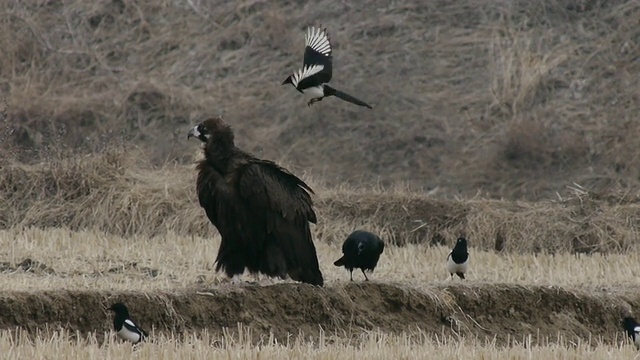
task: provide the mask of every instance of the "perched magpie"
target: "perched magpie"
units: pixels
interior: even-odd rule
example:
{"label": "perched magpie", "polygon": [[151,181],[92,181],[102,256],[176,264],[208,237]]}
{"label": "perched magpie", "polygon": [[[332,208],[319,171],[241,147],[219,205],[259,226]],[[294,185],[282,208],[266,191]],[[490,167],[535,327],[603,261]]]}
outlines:
{"label": "perched magpie", "polygon": [[453,249],[449,254],[447,264],[447,268],[452,278],[454,273],[462,279],[466,279],[464,275],[467,270],[468,266],[468,259],[467,240],[463,237],[459,237]]}
{"label": "perched magpie", "polygon": [[384,248],[384,242],[376,235],[366,231],[358,230],[350,234],[345,241],[342,248],[343,254],[341,258],[334,262],[334,266],[343,266],[350,271],[350,280],[353,281],[353,275],[352,273],[354,268],[360,268],[367,282],[368,280],[365,270],[369,270],[373,272],[382,253]]}
{"label": "perched magpie", "polygon": [[628,335],[632,340],[639,351],[640,349],[640,326],[633,317],[625,317],[622,322],[623,327],[626,331]]}
{"label": "perched magpie", "polygon": [[122,303],[115,303],[108,309],[115,312],[114,321],[113,319],[114,328],[119,338],[136,344],[148,337],[148,333],[138,326],[131,320],[127,307]]}
{"label": "perched magpie", "polygon": [[327,85],[331,79],[332,75],[332,51],[330,41],[326,29],[317,29],[313,27],[309,27],[305,36],[305,50],[303,62],[303,67],[293,74],[285,79],[282,85],[291,84],[300,92],[304,94],[309,94],[314,97],[308,102],[308,106],[329,96],[334,96],[357,105],[366,107],[372,109],[370,105],[352,96],[331,87]]}

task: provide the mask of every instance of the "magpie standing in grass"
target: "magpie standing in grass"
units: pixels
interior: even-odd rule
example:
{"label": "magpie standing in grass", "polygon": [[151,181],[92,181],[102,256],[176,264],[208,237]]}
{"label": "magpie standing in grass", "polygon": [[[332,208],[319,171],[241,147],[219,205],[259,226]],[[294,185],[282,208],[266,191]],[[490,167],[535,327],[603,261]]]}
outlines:
{"label": "magpie standing in grass", "polygon": [[334,96],[357,105],[366,107],[372,109],[370,105],[352,96],[331,87],[328,84],[332,76],[332,51],[330,41],[326,29],[317,29],[314,27],[309,27],[305,36],[305,49],[303,63],[303,67],[290,76],[285,79],[282,85],[291,84],[300,92],[304,94],[308,94],[314,97],[308,102],[308,106],[329,96]]}
{"label": "magpie standing in grass", "polygon": [[628,316],[623,319],[622,324],[628,335],[632,340],[638,350],[640,350],[640,326],[633,317]]}
{"label": "magpie standing in grass", "polygon": [[350,280],[353,281],[353,275],[352,273],[354,268],[360,268],[365,277],[365,281],[369,281],[364,270],[369,270],[373,272],[384,249],[384,242],[376,235],[366,231],[358,230],[350,234],[345,241],[342,248],[343,254],[341,258],[334,262],[334,266],[343,266],[350,271]]}
{"label": "magpie standing in grass", "polygon": [[148,333],[138,326],[131,320],[128,309],[123,303],[115,303],[108,309],[115,312],[113,323],[118,337],[126,341],[136,344],[144,340],[148,335]]}
{"label": "magpie standing in grass", "polygon": [[468,260],[469,256],[467,248],[467,240],[463,237],[459,237],[453,249],[449,254],[447,264],[447,268],[452,278],[454,273],[455,274],[462,279],[466,279],[464,275],[468,268]]}

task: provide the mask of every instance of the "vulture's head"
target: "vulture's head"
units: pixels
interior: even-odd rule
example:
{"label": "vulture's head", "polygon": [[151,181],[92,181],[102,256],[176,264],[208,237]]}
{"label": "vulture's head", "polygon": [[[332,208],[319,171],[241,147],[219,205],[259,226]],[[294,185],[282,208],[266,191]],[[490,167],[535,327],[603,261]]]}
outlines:
{"label": "vulture's head", "polygon": [[194,137],[206,144],[212,139],[217,139],[220,141],[229,141],[233,144],[233,133],[230,126],[223,122],[222,118],[218,117],[213,118],[208,118],[190,130],[188,134],[188,139]]}

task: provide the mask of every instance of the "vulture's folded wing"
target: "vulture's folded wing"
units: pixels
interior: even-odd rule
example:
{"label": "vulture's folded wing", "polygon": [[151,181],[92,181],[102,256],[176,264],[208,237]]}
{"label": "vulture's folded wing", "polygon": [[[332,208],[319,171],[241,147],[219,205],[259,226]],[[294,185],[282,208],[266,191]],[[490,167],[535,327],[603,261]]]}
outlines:
{"label": "vulture's folded wing", "polygon": [[313,209],[313,203],[310,194],[314,192],[306,183],[285,169],[270,161],[260,160],[246,166],[239,179],[239,193],[248,202],[257,206],[264,207],[278,214],[286,220],[301,223],[307,222],[316,223],[316,215]]}
{"label": "vulture's folded wing", "polygon": [[292,279],[314,284],[322,285],[322,276],[320,272],[315,248],[311,236],[309,222],[316,223],[316,218],[311,197],[312,190],[300,179],[272,162],[263,160],[256,160],[244,168],[239,177],[238,190],[246,208],[259,218],[255,219],[255,224],[264,224],[266,233],[264,240],[266,244],[275,246],[274,253],[283,256],[287,266],[287,271]]}
{"label": "vulture's folded wing", "polygon": [[208,218],[221,235],[222,239],[216,260],[216,271],[221,269],[231,276],[240,273],[257,258],[257,253],[261,250],[252,245],[255,238],[246,228],[246,224],[250,223],[250,216],[243,207],[242,200],[227,183],[222,175],[213,168],[203,165],[200,169],[197,181],[197,189],[199,202],[205,211]]}

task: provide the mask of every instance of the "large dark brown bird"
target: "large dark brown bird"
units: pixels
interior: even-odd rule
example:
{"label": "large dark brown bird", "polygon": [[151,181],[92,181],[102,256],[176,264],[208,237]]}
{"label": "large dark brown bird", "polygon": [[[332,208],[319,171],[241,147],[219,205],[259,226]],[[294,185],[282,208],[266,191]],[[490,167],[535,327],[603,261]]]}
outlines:
{"label": "large dark brown bird", "polygon": [[204,143],[204,159],[198,163],[197,191],[199,202],[204,209],[209,219],[218,230],[222,238],[216,261],[216,271],[223,270],[229,278],[241,274],[247,269],[251,273],[261,273],[271,277],[290,278],[297,281],[322,286],[323,280],[310,230],[310,223],[317,223],[311,197],[312,189],[300,179],[272,161],[259,159],[235,147],[233,130],[219,118],[209,118],[189,131],[188,138],[195,137]]}
{"label": "large dark brown bird", "polygon": [[352,273],[354,268],[360,268],[367,282],[369,280],[364,270],[369,270],[373,272],[384,249],[384,243],[376,234],[361,230],[356,230],[349,235],[343,244],[342,250],[344,255],[333,264],[336,266],[343,266],[350,271],[350,280],[353,281],[353,275]]}

